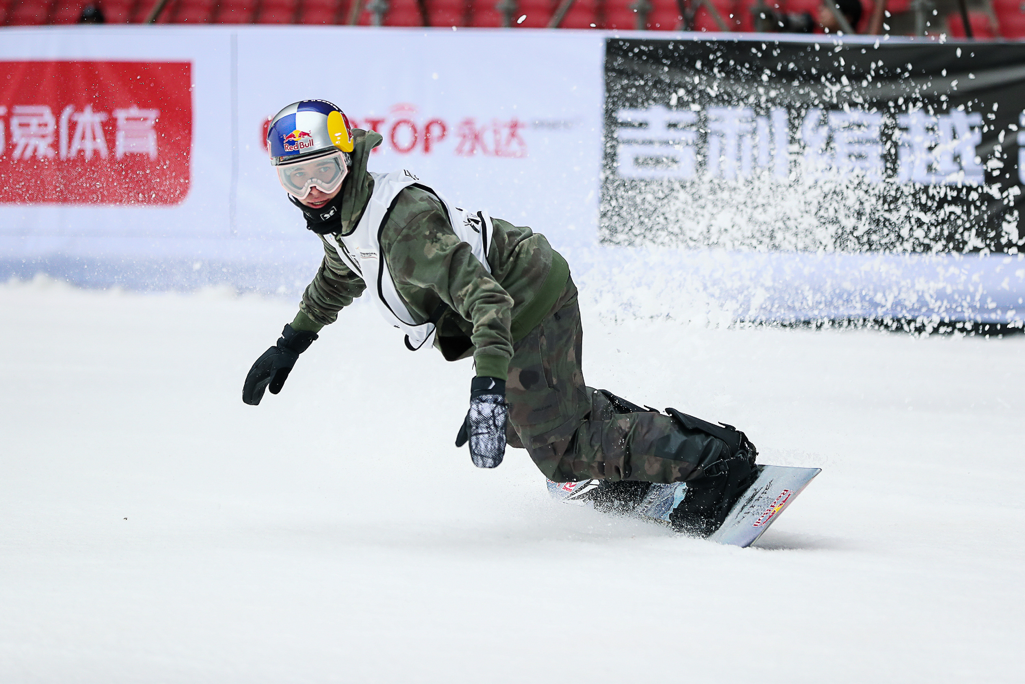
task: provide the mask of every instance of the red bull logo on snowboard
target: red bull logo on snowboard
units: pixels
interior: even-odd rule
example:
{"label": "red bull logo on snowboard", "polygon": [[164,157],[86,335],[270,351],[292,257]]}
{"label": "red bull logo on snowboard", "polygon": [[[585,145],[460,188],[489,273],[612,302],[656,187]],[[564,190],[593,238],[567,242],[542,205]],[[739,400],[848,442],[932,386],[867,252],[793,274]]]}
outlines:
{"label": "red bull logo on snowboard", "polygon": [[774,515],[780,511],[789,499],[792,492],[788,489],[784,489],[776,498],[773,502],[757,520],[753,523],[753,527],[757,528],[767,523]]}
{"label": "red bull logo on snowboard", "polygon": [[303,131],[297,129],[282,138],[283,149],[285,153],[290,153],[299,152],[314,147],[314,142],[313,137],[310,133]]}

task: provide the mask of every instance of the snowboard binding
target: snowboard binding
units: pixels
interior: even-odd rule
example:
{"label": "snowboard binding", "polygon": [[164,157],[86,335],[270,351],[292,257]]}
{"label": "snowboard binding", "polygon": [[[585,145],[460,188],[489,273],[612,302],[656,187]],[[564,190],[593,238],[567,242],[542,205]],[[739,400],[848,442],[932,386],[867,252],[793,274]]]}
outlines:
{"label": "snowboard binding", "polygon": [[[714,424],[667,407],[666,412],[676,423],[688,446],[680,460],[692,460],[695,454],[705,454],[701,461],[696,462],[694,474],[685,482],[654,484],[643,482],[590,480],[577,483],[549,483],[549,490],[557,497],[568,502],[591,503],[597,510],[663,520],[678,531],[703,537],[713,534],[722,524],[736,502],[758,477],[760,470],[755,464],[757,449],[744,433],[729,425]],[[653,408],[639,406],[606,390],[598,390],[605,396],[616,413],[659,412]],[[570,485],[570,490],[557,490]]]}

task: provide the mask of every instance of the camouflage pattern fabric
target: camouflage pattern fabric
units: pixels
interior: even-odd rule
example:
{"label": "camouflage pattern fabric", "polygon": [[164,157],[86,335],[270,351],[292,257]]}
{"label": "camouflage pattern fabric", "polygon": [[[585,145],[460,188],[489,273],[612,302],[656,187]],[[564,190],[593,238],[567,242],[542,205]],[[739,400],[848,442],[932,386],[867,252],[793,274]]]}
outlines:
{"label": "camouflage pattern fabric", "polygon": [[509,408],[508,442],[510,446],[525,448],[538,468],[550,479],[559,482],[596,478],[614,482],[629,480],[653,483],[666,483],[691,480],[703,476],[702,466],[716,461],[726,453],[725,445],[717,440],[687,434],[671,417],[655,412],[617,413],[608,398],[600,391],[586,386],[581,368],[582,329],[577,301],[577,291],[571,279],[551,314],[517,343],[510,366],[506,389]]}
{"label": "camouflage pattern fabric", "polygon": [[[399,193],[380,232],[380,243],[397,291],[418,324],[440,315],[436,345],[449,360],[473,353],[477,375],[505,379],[515,340],[538,323],[562,293],[570,271],[567,264],[542,235],[496,218],[488,259],[492,273],[488,272],[453,231],[443,205],[429,190],[414,185]],[[294,329],[316,332],[337,319],[337,313],[365,290],[365,283],[338,258],[333,246],[334,234],[321,235],[325,254],[320,269],[304,293],[299,312],[291,324]],[[353,167],[342,188],[342,209],[339,213],[338,233],[346,234],[355,229],[373,191],[373,181],[366,167],[371,150],[383,140],[377,132],[354,130]]]}

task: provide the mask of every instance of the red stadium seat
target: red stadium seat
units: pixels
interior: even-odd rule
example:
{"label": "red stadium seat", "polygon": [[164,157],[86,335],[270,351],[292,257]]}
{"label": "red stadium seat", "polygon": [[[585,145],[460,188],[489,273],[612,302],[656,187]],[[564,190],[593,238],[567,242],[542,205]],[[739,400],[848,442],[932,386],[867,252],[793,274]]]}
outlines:
{"label": "red stadium seat", "polygon": [[15,26],[21,26],[42,25],[46,23],[49,13],[51,0],[25,0],[19,4],[13,5],[9,11],[8,20],[8,25]]}
{"label": "red stadium seat", "polygon": [[[637,30],[638,13],[631,7],[635,4],[635,0],[605,0],[603,13],[604,19],[603,28],[614,30]],[[682,20],[676,0],[655,0],[651,2],[652,8],[647,15],[645,25],[638,30],[678,30],[682,24]]]}
{"label": "red stadium seat", "polygon": [[467,15],[469,8],[467,0],[427,0],[427,4],[429,20],[432,27],[462,27],[467,25]]}
{"label": "red stadium seat", "polygon": [[679,11],[679,6],[676,0],[650,0],[653,7],[648,16],[647,26],[648,30],[655,30],[672,31],[681,29],[683,19]]}
{"label": "red stadium seat", "polygon": [[992,8],[996,17],[1000,36],[1013,39],[1025,38],[1025,0],[992,0]]}
{"label": "red stadium seat", "polygon": [[[262,0],[259,4],[259,13],[267,10],[282,11],[288,11],[295,12],[299,4],[299,0]],[[190,1],[188,0],[179,0],[182,1]]]}
{"label": "red stadium seat", "polygon": [[255,23],[267,25],[290,24],[295,20],[296,15],[294,9],[290,9],[278,7],[270,7],[268,8],[262,8],[257,15]]}
{"label": "red stadium seat", "polygon": [[634,0],[606,0],[604,10],[604,21],[601,28],[612,30],[628,31],[637,29],[638,13],[630,7],[634,2]]}
{"label": "red stadium seat", "polygon": [[785,0],[740,0],[735,7],[736,17],[739,25],[737,30],[745,32],[751,32],[755,31],[755,19],[754,8],[760,5],[778,14],[783,14],[787,12],[785,5]]}
{"label": "red stadium seat", "polygon": [[[145,23],[147,19],[157,3],[157,0],[139,0],[134,9],[131,21],[133,23]],[[173,3],[169,3],[162,10],[156,22],[159,24],[166,24],[171,22],[170,18],[174,9]]]}
{"label": "red stadium seat", "polygon": [[597,28],[602,25],[601,8],[601,0],[575,0],[575,1],[560,23],[558,28],[578,29]]}
{"label": "red stadium seat", "polygon": [[[972,29],[973,39],[993,38],[997,36],[995,28],[989,15],[982,12],[969,12],[969,23]],[[960,12],[956,12],[947,16],[948,35],[953,38],[965,38],[966,34]]]}
{"label": "red stadium seat", "polygon": [[519,0],[517,11],[512,19],[512,25],[522,28],[546,28],[556,7],[556,0]]}
{"label": "red stadium seat", "polygon": [[313,7],[309,8],[301,8],[296,23],[308,25],[332,25],[339,22],[337,10],[335,8],[323,7]]}
{"label": "red stadium seat", "polygon": [[470,0],[470,17],[468,22],[468,26],[475,27],[501,27],[502,15],[495,7],[499,0]]}
{"label": "red stadium seat", "polygon": [[[912,0],[887,0],[886,11],[892,15],[907,12],[911,10],[911,4]],[[887,23],[886,18],[884,14],[884,23]]]}
{"label": "red stadium seat", "polygon": [[853,27],[858,34],[863,34],[867,29],[871,21],[871,17],[874,10],[875,4],[872,0],[861,0],[862,8],[862,14],[857,26]]}
{"label": "red stadium seat", "polygon": [[388,0],[389,6],[387,13],[385,14],[383,23],[385,26],[408,27],[418,27],[423,26],[423,21],[417,0]]}
{"label": "red stadium seat", "polygon": [[371,25],[372,13],[366,8],[369,3],[369,0],[356,0],[360,5],[361,9],[359,11],[357,24],[363,26],[367,26]]}
{"label": "red stadium seat", "polygon": [[101,0],[98,5],[104,16],[106,24],[121,24],[128,23],[132,15],[135,4],[135,0]]}
{"label": "red stadium seat", "polygon": [[299,11],[296,22],[302,24],[317,25],[333,24],[345,21],[342,3],[337,0],[302,0],[299,5]]}
{"label": "red stadium seat", "polygon": [[87,0],[71,0],[58,3],[52,10],[48,19],[48,23],[55,25],[73,24],[77,23],[82,11],[87,3]]}
{"label": "red stadium seat", "polygon": [[[382,19],[381,23],[385,26],[423,26],[416,0],[389,0],[389,6]],[[357,0],[363,5],[359,15],[358,25],[365,26],[372,25],[374,14],[367,8],[368,0]]]}
{"label": "red stadium seat", "polygon": [[165,8],[164,12],[171,12],[171,20],[173,23],[196,24],[209,23],[213,15],[215,7],[215,0],[178,0],[173,9],[169,8]]}
{"label": "red stadium seat", "polygon": [[[726,26],[727,31],[737,31],[740,25],[739,17],[736,13],[736,7],[732,0],[713,0],[712,4],[716,9]],[[722,32],[723,30],[706,7],[702,5],[694,15],[693,31],[704,32]]]}
{"label": "red stadium seat", "polygon": [[786,0],[783,5],[784,12],[792,14],[798,14],[806,12],[812,15],[812,17],[817,17],[818,10],[822,3],[822,0]]}
{"label": "red stadium seat", "polygon": [[256,12],[256,3],[251,0],[222,0],[215,11],[212,21],[213,23],[230,24],[246,24],[253,23]]}
{"label": "red stadium seat", "polygon": [[1025,16],[1006,16],[998,19],[999,32],[1002,37],[1010,39],[1025,39]]}
{"label": "red stadium seat", "polygon": [[9,11],[10,0],[0,0],[0,26],[6,25],[6,22]]}
{"label": "red stadium seat", "polygon": [[263,0],[260,5],[260,8],[256,16],[256,23],[261,24],[291,24],[295,20],[298,7],[298,0]]}

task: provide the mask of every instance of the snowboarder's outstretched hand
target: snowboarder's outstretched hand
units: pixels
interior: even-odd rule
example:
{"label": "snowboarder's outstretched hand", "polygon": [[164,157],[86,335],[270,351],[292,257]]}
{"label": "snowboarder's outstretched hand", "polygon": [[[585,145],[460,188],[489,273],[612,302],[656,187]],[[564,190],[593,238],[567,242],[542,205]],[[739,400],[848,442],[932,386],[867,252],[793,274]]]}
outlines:
{"label": "snowboarder's outstretched hand", "polygon": [[278,394],[300,354],[305,351],[318,337],[316,333],[305,331],[296,331],[289,324],[283,328],[282,337],[278,339],[276,345],[270,348],[259,357],[250,370],[245,381],[242,396],[244,403],[251,405],[258,405],[263,397],[265,389],[269,386],[271,394]]}
{"label": "snowboarder's outstretched hand", "polygon": [[505,381],[490,377],[475,377],[471,384],[470,408],[456,438],[456,446],[461,447],[469,440],[471,459],[478,468],[495,468],[503,461],[506,445],[506,426],[508,410],[505,400]]}

